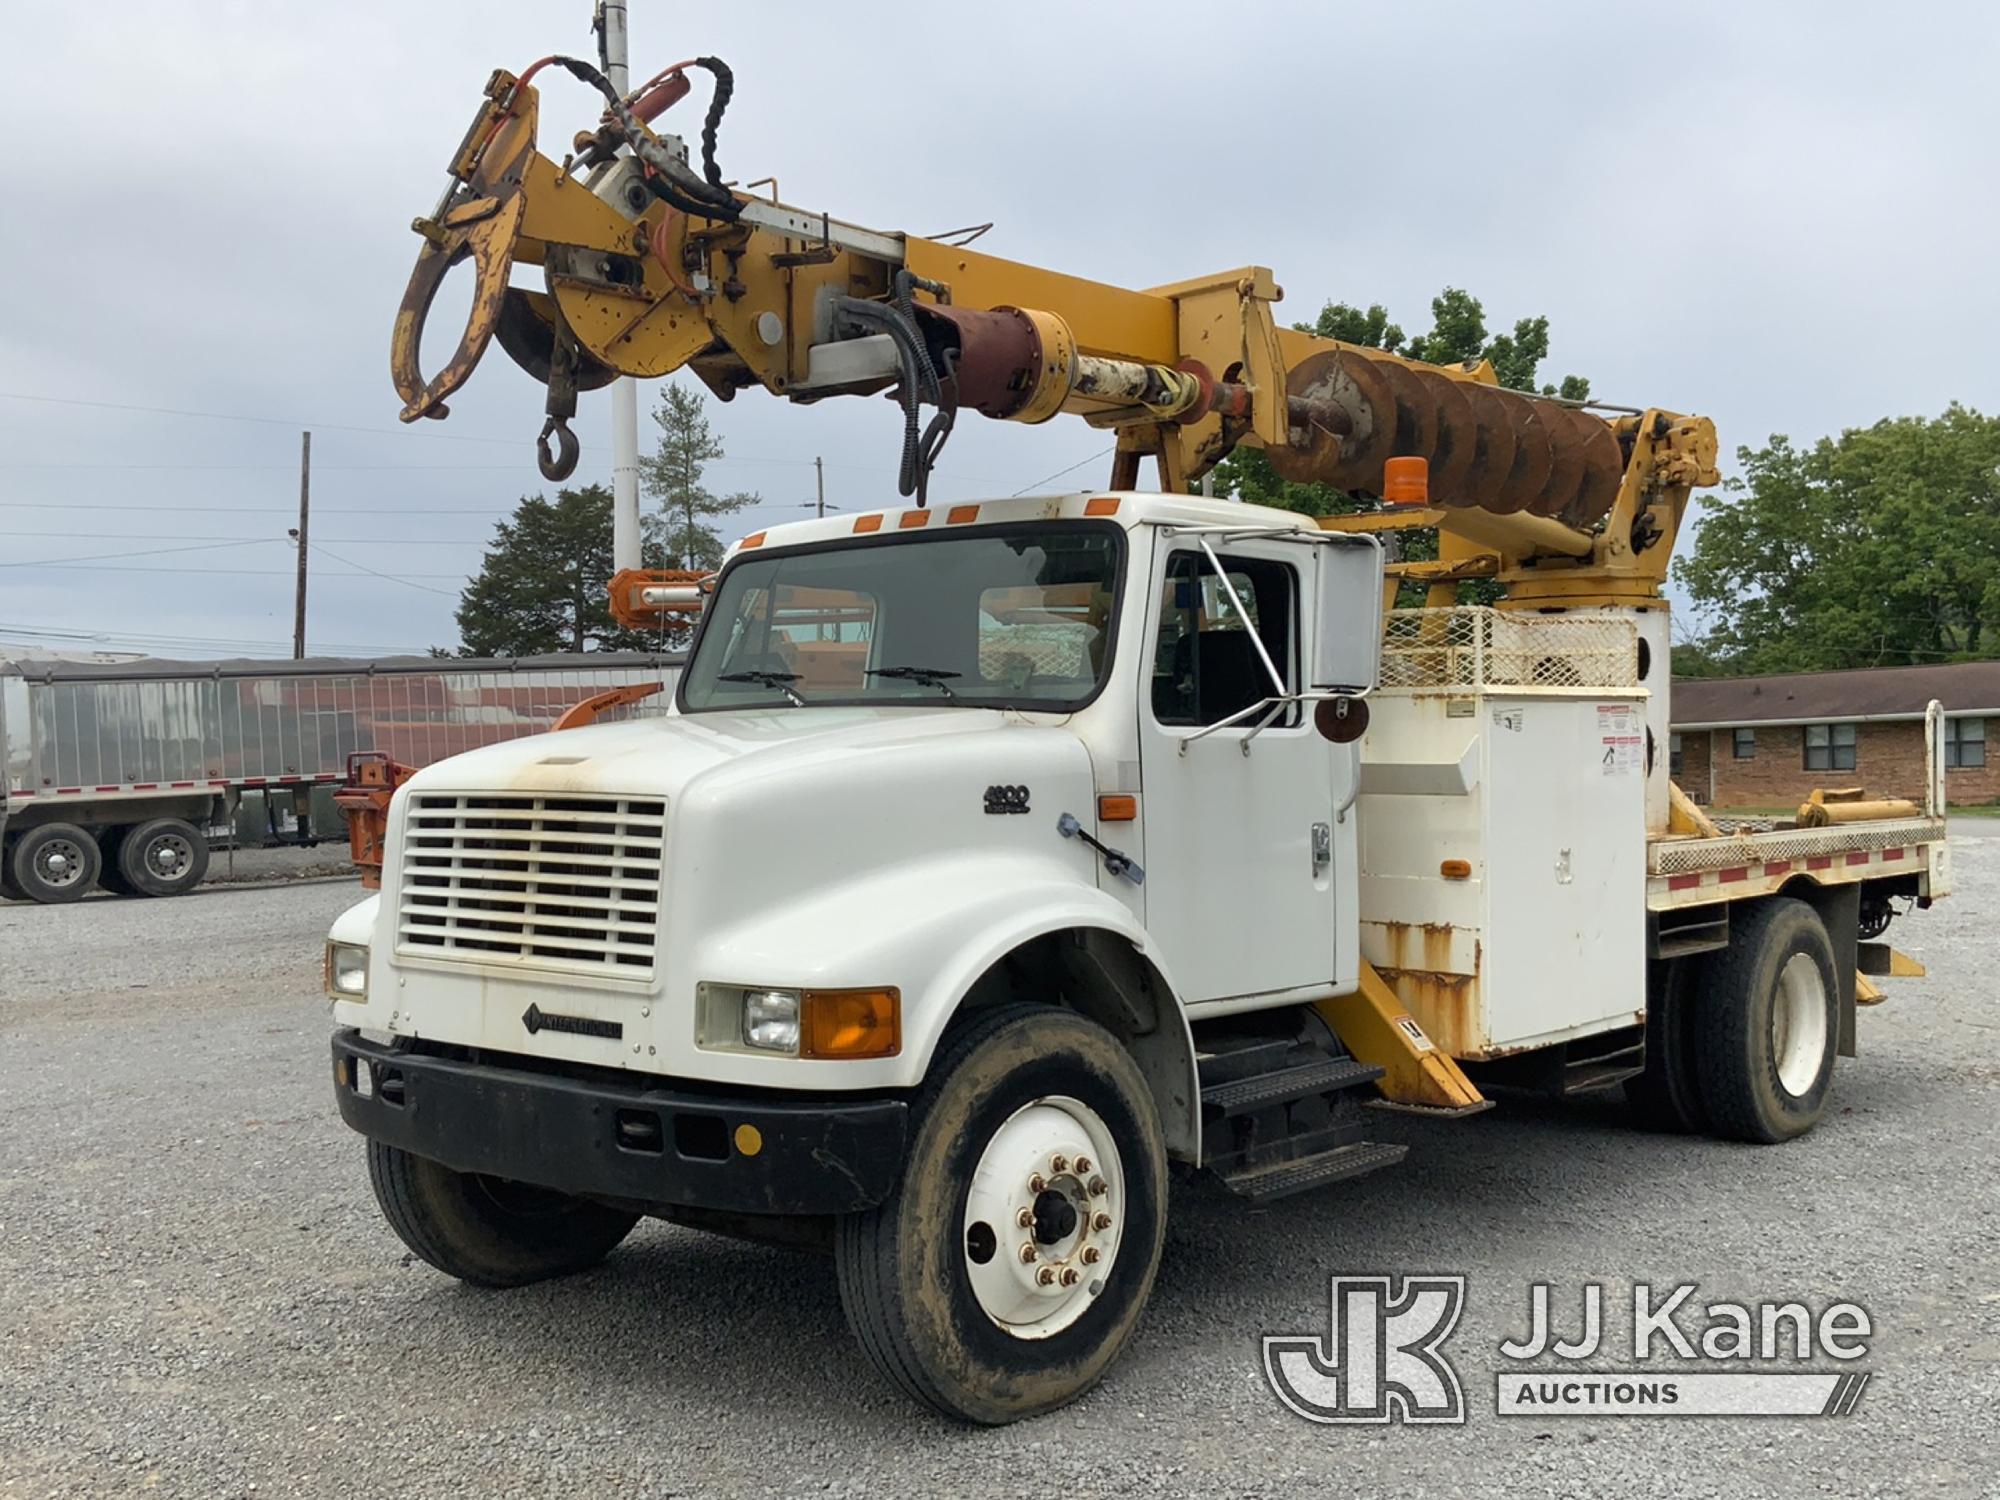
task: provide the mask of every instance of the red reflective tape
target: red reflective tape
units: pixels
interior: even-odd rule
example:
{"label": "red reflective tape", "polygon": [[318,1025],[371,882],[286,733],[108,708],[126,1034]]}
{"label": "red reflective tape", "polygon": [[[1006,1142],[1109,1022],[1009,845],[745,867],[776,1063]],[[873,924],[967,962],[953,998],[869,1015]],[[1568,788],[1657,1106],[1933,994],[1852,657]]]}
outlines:
{"label": "red reflective tape", "polygon": [[1722,883],[1737,882],[1746,880],[1748,876],[1748,870],[1746,866],[1732,869],[1721,870],[1718,874],[1718,881]]}
{"label": "red reflective tape", "polygon": [[1885,861],[1902,859],[1905,854],[1905,850],[1901,848],[1890,848],[1882,851],[1882,857]]}
{"label": "red reflective tape", "polygon": [[85,788],[79,787],[60,787],[54,789],[58,795],[67,794],[79,794],[83,792]]}
{"label": "red reflective tape", "polygon": [[158,789],[158,783],[133,783],[133,790],[149,790]]}
{"label": "red reflective tape", "polygon": [[262,785],[266,784],[267,778],[261,777],[248,777],[244,779],[244,784],[249,785]]}
{"label": "red reflective tape", "polygon": [[116,783],[111,785],[99,785],[93,789],[98,792],[114,792],[120,789]]}
{"label": "red reflective tape", "polygon": [[1809,870],[1822,870],[1829,869],[1833,863],[1832,856],[1814,856],[1807,859],[1806,863]]}
{"label": "red reflective tape", "polygon": [[1846,854],[1845,863],[1850,866],[1865,865],[1870,861],[1870,854],[1866,851],[1857,851]]}
{"label": "red reflective tape", "polygon": [[170,784],[175,789],[192,788],[197,784],[192,781],[175,781]]}
{"label": "red reflective tape", "polygon": [[229,784],[226,779],[211,779],[208,784],[213,787],[227,787]]}
{"label": "red reflective tape", "polygon": [[33,789],[11,790],[9,796],[16,797],[31,797],[35,795]]}
{"label": "red reflective tape", "polygon": [[1668,876],[1667,886],[1670,891],[1686,890],[1697,887],[1701,881],[1698,873]]}
{"label": "red reflective tape", "polygon": [[1780,875],[1788,873],[1793,867],[1792,861],[1774,861],[1764,864],[1763,872],[1767,877]]}

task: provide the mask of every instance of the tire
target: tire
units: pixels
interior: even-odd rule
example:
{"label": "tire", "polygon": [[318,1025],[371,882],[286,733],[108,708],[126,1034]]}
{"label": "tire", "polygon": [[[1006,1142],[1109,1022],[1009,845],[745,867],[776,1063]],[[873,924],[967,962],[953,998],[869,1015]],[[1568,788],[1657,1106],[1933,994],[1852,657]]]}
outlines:
{"label": "tire", "polygon": [[[850,1325],[874,1364],[903,1391],[948,1416],[979,1424],[1000,1425],[1061,1407],[1097,1383],[1131,1337],[1152,1289],[1164,1236],[1166,1193],[1165,1143],[1150,1094],[1132,1058],[1107,1031],[1072,1013],[1046,1006],[1010,1005],[977,1014],[946,1033],[913,1108],[911,1147],[898,1186],[881,1206],[837,1222],[834,1251],[840,1294]],[[1034,1218],[1026,1227],[1001,1212],[1011,1206]],[[1075,1159],[1080,1148],[1099,1156],[1085,1168]],[[1019,1252],[1033,1244],[1039,1262],[1022,1262]]]}
{"label": "tire", "polygon": [[0,899],[23,901],[28,899],[26,895],[14,881],[11,871],[13,848],[12,843],[0,843]]}
{"label": "tire", "polygon": [[182,820],[169,818],[149,821],[130,828],[119,842],[117,861],[123,884],[134,894],[152,897],[178,896],[194,888],[204,878],[209,862],[209,850],[204,836],[194,826]]}
{"label": "tire", "polygon": [[134,891],[119,867],[121,846],[132,830],[132,824],[103,829],[99,837],[102,864],[98,878],[99,887],[110,893],[127,896],[133,895]]}
{"label": "tire", "polygon": [[582,1271],[597,1264],[627,1236],[640,1216],[554,1191],[458,1171],[377,1141],[368,1142],[369,1176],[384,1219],[412,1252],[437,1269],[466,1283],[493,1288],[517,1287]]}
{"label": "tire", "polygon": [[28,899],[49,905],[79,900],[94,886],[101,868],[101,852],[88,831],[69,823],[49,823],[28,829],[16,838],[9,861],[9,873],[15,886]]}
{"label": "tire", "polygon": [[1712,1132],[1722,1138],[1768,1144],[1790,1139],[1812,1128],[1822,1113],[1833,1070],[1839,1030],[1839,992],[1833,946],[1817,913],[1806,902],[1779,896],[1749,907],[1734,923],[1731,945],[1713,958],[1695,1007],[1697,1039],[1696,1074]]}
{"label": "tire", "polygon": [[1676,1133],[1702,1133],[1708,1129],[1708,1117],[1694,1063],[1698,1047],[1696,1004],[1705,981],[1703,956],[1688,956],[1649,966],[1645,1072],[1624,1082],[1625,1096],[1635,1118],[1647,1128]]}

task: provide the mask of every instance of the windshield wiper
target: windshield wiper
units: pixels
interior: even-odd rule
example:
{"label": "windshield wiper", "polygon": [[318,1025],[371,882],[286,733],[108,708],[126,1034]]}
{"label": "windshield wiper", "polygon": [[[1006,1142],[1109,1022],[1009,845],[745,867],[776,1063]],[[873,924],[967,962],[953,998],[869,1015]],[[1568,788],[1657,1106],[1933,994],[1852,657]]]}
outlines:
{"label": "windshield wiper", "polygon": [[907,665],[882,669],[865,669],[865,675],[913,681],[938,690],[951,700],[957,696],[945,680],[961,677],[961,672]]}
{"label": "windshield wiper", "polygon": [[806,700],[789,685],[799,679],[799,674],[773,671],[750,670],[718,674],[716,681],[736,683],[750,683],[779,690],[796,706],[806,706]]}

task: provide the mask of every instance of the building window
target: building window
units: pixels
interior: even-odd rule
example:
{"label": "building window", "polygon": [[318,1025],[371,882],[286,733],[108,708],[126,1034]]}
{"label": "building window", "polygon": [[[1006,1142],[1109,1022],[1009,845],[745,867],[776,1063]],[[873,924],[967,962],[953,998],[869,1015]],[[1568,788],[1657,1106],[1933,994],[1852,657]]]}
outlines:
{"label": "building window", "polygon": [[1986,721],[1982,718],[1945,718],[1944,725],[1945,762],[1948,769],[1977,768],[1986,766]]}
{"label": "building window", "polygon": [[1853,771],[1857,765],[1856,742],[1856,726],[1850,723],[1842,724],[1806,725],[1804,732],[1804,769],[1809,770]]}
{"label": "building window", "polygon": [[1753,758],[1755,753],[1756,738],[1754,729],[1738,727],[1733,730],[1733,756],[1737,759],[1746,759]]}
{"label": "building window", "polygon": [[1683,775],[1684,764],[1682,735],[1678,732],[1670,733],[1670,775],[1677,780]]}

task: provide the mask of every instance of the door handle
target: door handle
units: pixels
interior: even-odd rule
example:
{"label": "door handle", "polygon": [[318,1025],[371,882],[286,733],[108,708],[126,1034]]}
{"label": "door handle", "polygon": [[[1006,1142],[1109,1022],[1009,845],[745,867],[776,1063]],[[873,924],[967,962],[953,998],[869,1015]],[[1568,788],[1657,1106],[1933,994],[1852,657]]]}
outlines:
{"label": "door handle", "polygon": [[1312,875],[1316,879],[1325,873],[1332,861],[1331,825],[1324,822],[1314,822],[1311,832],[1311,855]]}

